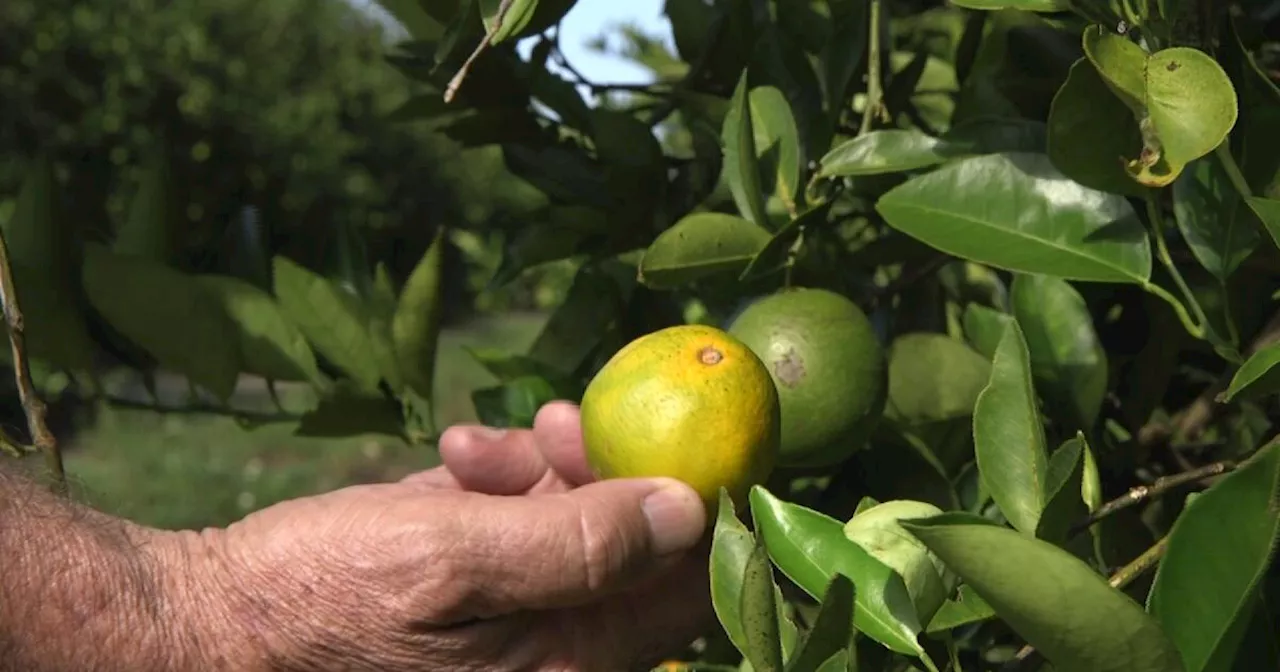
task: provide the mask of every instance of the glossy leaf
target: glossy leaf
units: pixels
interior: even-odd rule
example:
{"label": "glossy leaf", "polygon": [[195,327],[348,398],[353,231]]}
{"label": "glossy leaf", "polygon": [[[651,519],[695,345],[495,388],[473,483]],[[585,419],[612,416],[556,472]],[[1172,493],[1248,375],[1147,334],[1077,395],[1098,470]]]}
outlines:
{"label": "glossy leaf", "polygon": [[739,609],[746,648],[745,656],[755,670],[761,672],[782,672],[783,664],[776,597],[776,585],[773,579],[772,568],[767,551],[763,544],[756,540],[745,563]]}
{"label": "glossy leaf", "polygon": [[1212,57],[1193,47],[1172,47],[1149,54],[1135,42],[1095,24],[1084,31],[1083,44],[1086,55],[1112,90],[1132,111],[1144,133],[1144,148],[1139,156],[1131,158],[1126,168],[1133,177],[1143,184],[1158,187],[1170,184],[1190,162],[1209,153],[1223,141],[1238,119],[1238,105],[1235,90],[1228,75]]}
{"label": "glossy leaf", "polygon": [[273,258],[274,292],[285,315],[296,324],[316,351],[366,389],[375,389],[381,378],[380,370],[367,327],[367,317],[363,307],[356,296],[336,283],[313,272],[282,256]]}
{"label": "glossy leaf", "polygon": [[798,647],[795,654],[787,661],[786,670],[790,672],[803,672],[819,669],[822,663],[844,650],[850,650],[856,631],[853,621],[856,597],[856,587],[850,578],[837,573],[832,578],[826,590],[820,608],[812,626]]}
{"label": "glossy leaf", "polygon": [[1238,397],[1245,398],[1256,398],[1274,394],[1280,391],[1280,357],[1280,341],[1258,349],[1244,362],[1234,375],[1227,388],[1220,396],[1219,401],[1228,403]]}
{"label": "glossy leaf", "polygon": [[658,289],[678,288],[699,280],[722,273],[741,273],[771,240],[769,231],[745,219],[727,214],[711,212],[700,212],[687,215],[657,236],[644,254],[639,265],[639,280],[647,286]]}
{"label": "glossy leaf", "polygon": [[778,499],[761,486],[751,490],[750,503],[757,532],[763,540],[773,561],[780,571],[813,597],[820,601],[834,574],[843,574],[854,580],[857,595],[854,620],[858,630],[892,650],[909,655],[925,655],[916,637],[921,628],[915,615],[913,602],[901,578],[889,568],[873,558],[845,536],[840,522],[816,511]]}
{"label": "glossy leaf", "polygon": [[322,397],[317,407],[303,416],[295,433],[299,436],[349,439],[354,436],[367,435],[381,435],[404,439],[403,419],[400,407],[396,401],[379,394],[372,394],[354,387],[347,381],[341,381],[330,393]]}
{"label": "glossy leaf", "polygon": [[920,332],[902,335],[893,341],[888,354],[888,399],[886,411],[889,415],[911,422],[935,421],[971,416],[980,391],[987,385],[991,369],[990,363],[979,354],[962,342],[941,334]]}
{"label": "glossy leaf", "polygon": [[1060,174],[1043,154],[1001,153],[963,159],[907,181],[884,194],[875,206],[890,226],[941,251],[1006,270],[1050,275],[1073,280],[1146,284],[1152,264],[1150,244],[1143,227],[1131,205],[1121,196],[1089,189]]}
{"label": "glossy leaf", "polygon": [[471,396],[478,420],[487,426],[505,428],[531,428],[538,410],[549,402],[566,398],[552,381],[539,376],[522,376],[500,385],[473,390]]}
{"label": "glossy leaf", "polygon": [[[1232,82],[1217,61],[1202,51],[1191,47],[1172,47],[1153,54],[1146,64],[1146,110],[1153,128],[1161,144],[1162,161],[1175,170],[1179,170],[1188,163],[1211,152],[1226,139],[1238,116],[1238,102]],[[1150,184],[1167,184],[1169,179],[1164,176],[1165,167],[1157,166],[1159,178]]]}
{"label": "glossy leaf", "polygon": [[478,0],[485,29],[490,36],[490,43],[497,44],[520,33],[531,20],[539,4],[539,0]]}
{"label": "glossy leaf", "polygon": [[753,87],[748,96],[754,150],[761,175],[762,193],[776,195],[789,212],[794,212],[800,204],[800,182],[802,150],[796,121],[790,103],[779,88],[771,86]]}
{"label": "glossy leaf", "polygon": [[84,246],[83,287],[90,303],[119,333],[151,355],[162,367],[184,375],[193,383],[205,388],[222,400],[229,398],[234,391],[241,367],[235,329],[218,303],[195,278],[149,259],[116,253],[101,244],[90,242]]}
{"label": "glossy leaf", "polygon": [[[61,197],[51,159],[42,155],[27,167],[11,213],[1,222],[17,296],[17,303],[23,315],[27,354],[34,359],[46,361],[55,366],[78,370],[91,369],[94,365],[95,344],[90,337],[84,314],[79,302],[80,287],[66,271],[74,266],[68,243],[72,239],[68,224],[59,205]],[[0,361],[8,362],[12,358],[6,329],[0,343]]]}
{"label": "glossy leaf", "polygon": [[407,279],[398,297],[390,327],[391,347],[400,365],[399,373],[407,386],[423,399],[429,401],[433,399],[436,352],[441,327],[442,311],[443,249],[446,243],[444,227],[438,227],[429,246]]}
{"label": "glossy leaf", "polygon": [[1280,513],[1275,506],[1280,497],[1280,445],[1271,444],[1250,461],[1197,496],[1179,516],[1170,531],[1167,552],[1158,569],[1148,600],[1148,610],[1160,623],[1178,647],[1188,672],[1228,671],[1253,613],[1253,605],[1280,542]]}
{"label": "glossy leaf", "polygon": [[951,0],[955,6],[978,10],[992,10],[1013,9],[1032,12],[1042,12],[1049,13],[1056,12],[1069,11],[1073,8],[1068,0]]}
{"label": "glossy leaf", "polygon": [[1260,220],[1270,236],[1274,244],[1280,247],[1280,200],[1257,196],[1246,197],[1246,202]]}
{"label": "glossy leaf", "polygon": [[993,357],[989,382],[980,394],[975,405],[973,427],[976,458],[982,482],[1006,518],[1017,529],[1028,536],[1034,534],[1045,506],[1048,460],[1045,437],[1032,380],[1027,344],[1017,323],[1009,322]]}
{"label": "glossy leaf", "polygon": [[962,319],[963,328],[966,338],[975,350],[983,355],[989,360],[993,358],[1005,330],[1007,323],[1015,318],[1011,315],[977,303],[968,303],[965,308]]}
{"label": "glossy leaf", "polygon": [[141,177],[130,200],[126,218],[117,231],[112,248],[117,253],[135,255],[163,263],[169,263],[178,249],[178,230],[182,222],[176,206],[178,201],[171,175],[171,169],[165,145],[161,144],[151,150],[140,170]]}
{"label": "glossy leaf", "polygon": [[295,324],[284,315],[280,307],[270,294],[241,279],[222,275],[202,275],[195,278],[216,301],[220,302],[236,332],[243,372],[261,376],[270,380],[318,382],[325,380],[318,368],[314,354],[304,335]]}
{"label": "glossy leaf", "polygon": [[1030,645],[1035,646],[1059,672],[1183,672],[1178,653],[1157,622],[1126,594],[1113,588],[1086,563],[1054,545],[969,514],[946,514],[926,520],[904,521],[903,526],[920,539],[993,608],[997,616]]}
{"label": "glossy leaf", "polygon": [[1071,66],[1067,78],[1053,98],[1048,119],[1047,153],[1054,166],[1071,179],[1089,188],[1129,196],[1141,197],[1149,189],[1132,178],[1126,170],[1122,158],[1136,156],[1142,149],[1142,138],[1132,112],[1109,88],[1089,59],[1080,58]]}
{"label": "glossy leaf", "polygon": [[756,547],[755,536],[738,520],[732,500],[725,489],[721,488],[717,517],[713,533],[709,569],[712,604],[719,621],[729,639],[743,655],[747,655],[747,643],[743,631],[740,610],[743,581],[748,560]]}
{"label": "glossy leaf", "polygon": [[1193,254],[1203,267],[1220,281],[1226,281],[1255,249],[1260,239],[1259,230],[1255,216],[1244,202],[1238,191],[1231,183],[1217,156],[1206,156],[1193,162],[1172,185],[1173,209],[1177,225]]}
{"label": "glossy leaf", "polygon": [[724,154],[724,178],[741,216],[763,228],[769,228],[769,221],[765,206],[755,143],[754,119],[750,107],[750,88],[748,82],[748,73],[745,69],[740,77],[723,123],[721,136]]}
{"label": "glossy leaf", "polygon": [[996,615],[994,611],[968,584],[963,584],[958,588],[956,598],[947,600],[930,621],[926,629],[929,634],[944,632],[958,627],[991,619]]}
{"label": "glossy leaf", "polygon": [[943,163],[947,158],[945,141],[915,129],[884,129],[857,136],[836,146],[821,159],[818,174],[822,177],[864,176],[912,171]]}
{"label": "glossy leaf", "polygon": [[793,218],[783,227],[776,232],[765,245],[751,260],[738,277],[742,280],[753,279],[769,273],[784,269],[791,252],[791,249],[806,229],[823,225],[831,208],[832,202],[827,202],[802,212]]}
{"label": "glossy leaf", "polygon": [[564,374],[577,370],[600,343],[603,335],[611,323],[615,322],[626,304],[634,279],[621,277],[624,271],[630,276],[634,267],[619,264],[615,266],[585,265],[578,270],[563,300],[547,320],[527,352],[529,356]]}
{"label": "glossy leaf", "polygon": [[1136,115],[1144,112],[1143,107],[1146,96],[1145,71],[1149,54],[1135,42],[1100,25],[1095,24],[1086,28],[1082,36],[1084,52],[1113,93]]}
{"label": "glossy leaf", "polygon": [[1108,358],[1094,327],[1093,319],[1083,298],[1068,281],[1047,276],[1019,274],[1013,281],[1010,294],[1013,313],[1026,338],[1031,360],[1032,373],[1039,389],[1048,402],[1073,429],[1091,430],[1099,415],[1108,387]]}
{"label": "glossy leaf", "polygon": [[1047,541],[1060,545],[1065,542],[1070,526],[1083,518],[1088,512],[1082,493],[1084,470],[1084,453],[1086,446],[1082,437],[1075,437],[1063,443],[1050,457],[1046,473],[1045,506],[1036,528],[1036,536]]}

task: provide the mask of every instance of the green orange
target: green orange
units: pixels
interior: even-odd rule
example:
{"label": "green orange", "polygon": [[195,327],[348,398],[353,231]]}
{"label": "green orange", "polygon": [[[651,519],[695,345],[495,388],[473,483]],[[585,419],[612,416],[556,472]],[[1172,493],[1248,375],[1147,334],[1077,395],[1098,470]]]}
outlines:
{"label": "green orange", "polygon": [[830,466],[845,460],[866,443],[883,413],[887,390],[887,365],[884,351],[867,316],[857,305],[839,293],[817,288],[786,289],[754,301],[735,318],[727,330],[754,351],[765,364],[776,385],[781,409],[782,427],[779,466],[811,468]]}
{"label": "green orange", "polygon": [[686,482],[698,493],[712,514],[718,505],[719,489],[723,486],[738,505],[744,504],[751,486],[765,482],[776,462],[781,428],[779,399],[773,382],[762,361],[743,343],[719,328],[701,325],[683,325],[666,328],[635,339],[612,356],[590,382],[581,401],[581,422],[588,463],[599,478],[667,476]]}

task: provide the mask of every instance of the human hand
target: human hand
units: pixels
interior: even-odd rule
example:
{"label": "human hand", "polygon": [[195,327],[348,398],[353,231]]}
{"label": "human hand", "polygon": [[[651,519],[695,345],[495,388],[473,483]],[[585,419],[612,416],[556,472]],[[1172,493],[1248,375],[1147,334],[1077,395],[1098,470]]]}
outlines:
{"label": "human hand", "polygon": [[181,544],[194,584],[186,588],[192,603],[222,594],[223,609],[211,610],[218,618],[220,664],[238,669],[377,670],[624,670],[651,665],[697,636],[711,621],[704,538],[707,522],[702,503],[691,489],[676,481],[630,479],[595,482],[584,458],[577,408],[558,402],[540,410],[533,430],[498,432],[477,427],[451,427],[440,440],[443,466],[388,484],[358,486],[278,504],[251,515],[223,531],[206,532]]}

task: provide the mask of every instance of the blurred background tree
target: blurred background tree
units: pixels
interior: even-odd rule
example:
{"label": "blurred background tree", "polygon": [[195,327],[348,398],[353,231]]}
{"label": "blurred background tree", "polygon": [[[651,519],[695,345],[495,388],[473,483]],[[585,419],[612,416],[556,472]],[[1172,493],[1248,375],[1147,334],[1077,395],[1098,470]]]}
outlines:
{"label": "blurred background tree", "polygon": [[[358,285],[376,260],[386,261],[394,279],[402,280],[425,249],[436,225],[444,221],[483,233],[491,218],[516,216],[538,193],[505,175],[495,149],[465,150],[438,133],[389,117],[414,92],[415,84],[385,62],[391,38],[384,26],[347,3],[334,0],[198,0],[176,3],[159,0],[10,0],[0,10],[0,195],[0,218],[10,209],[24,170],[37,152],[51,152],[68,192],[68,217],[87,239],[107,239],[122,220],[155,150],[167,154],[183,266],[192,270],[250,274],[263,250],[284,252],[315,268],[335,272]],[[469,307],[490,271],[490,241],[470,236],[456,241],[448,258],[451,316]],[[518,290],[492,300],[528,304],[532,295]],[[458,243],[469,247],[470,256],[458,254]]]}

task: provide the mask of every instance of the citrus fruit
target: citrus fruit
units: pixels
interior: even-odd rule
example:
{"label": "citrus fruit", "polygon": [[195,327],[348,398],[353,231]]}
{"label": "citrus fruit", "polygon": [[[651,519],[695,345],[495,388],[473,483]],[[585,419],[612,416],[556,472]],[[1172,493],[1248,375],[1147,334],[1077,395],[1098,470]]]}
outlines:
{"label": "citrus fruit", "polygon": [[736,504],[742,505],[752,485],[764,482],[775,465],[780,435],[780,409],[776,389],[762,361],[745,345],[721,329],[702,325],[680,325],[655,331],[631,341],[610,358],[589,383],[580,403],[582,431],[588,462],[598,478],[666,476],[686,482],[698,493],[712,514],[718,506],[719,489],[723,486]]}
{"label": "citrus fruit", "polygon": [[865,443],[883,413],[887,386],[886,358],[870,322],[859,306],[838,293],[819,288],[794,288],[767,295],[748,305],[731,323],[727,330],[752,349],[765,364],[778,389],[782,422],[779,466],[807,468],[829,466],[844,460]]}

